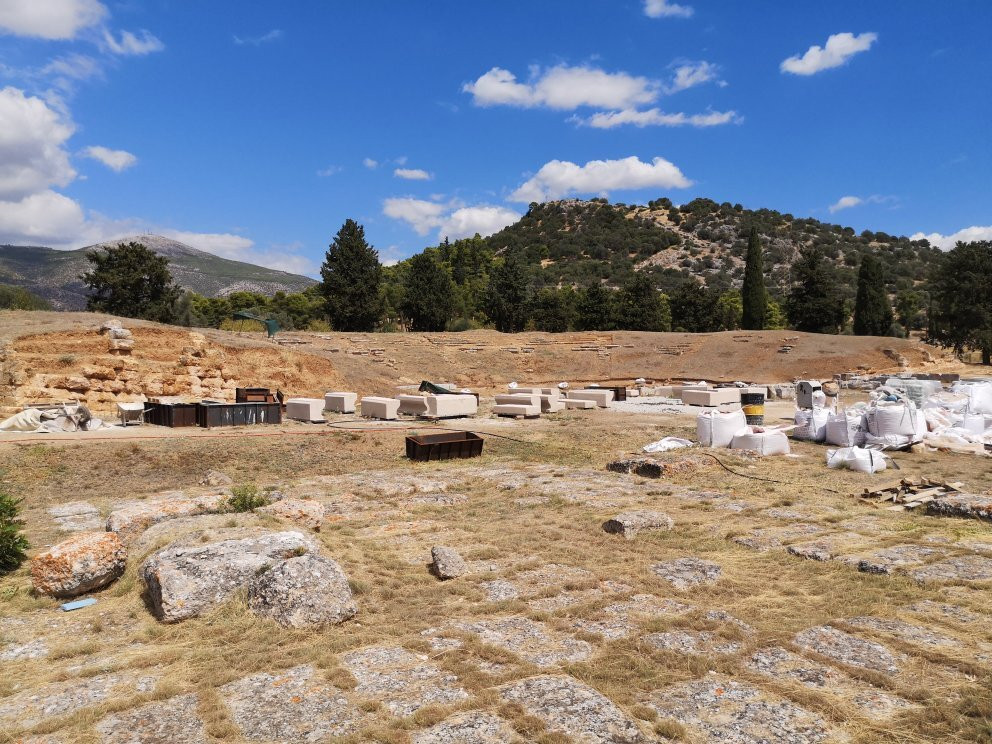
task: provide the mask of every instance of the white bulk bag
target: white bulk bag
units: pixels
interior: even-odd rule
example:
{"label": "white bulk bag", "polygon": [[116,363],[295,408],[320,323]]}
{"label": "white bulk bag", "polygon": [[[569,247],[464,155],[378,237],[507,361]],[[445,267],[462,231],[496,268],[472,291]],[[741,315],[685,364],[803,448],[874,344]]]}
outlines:
{"label": "white bulk bag", "polygon": [[910,401],[891,402],[878,401],[867,413],[869,433],[877,437],[885,437],[891,435],[921,437],[926,431],[924,418]]}
{"label": "white bulk bag", "polygon": [[861,446],[864,442],[865,430],[864,414],[860,411],[842,411],[835,414],[830,414],[826,424],[825,437],[826,443],[841,447]]}
{"label": "white bulk bag", "polygon": [[968,410],[972,413],[992,414],[992,383],[984,382],[979,383],[958,383],[951,389],[955,392],[967,394],[969,397]]}
{"label": "white bulk bag", "polygon": [[828,449],[826,455],[827,464],[829,468],[845,468],[864,473],[873,473],[882,471],[886,469],[885,455],[876,451],[859,447],[847,447],[838,449]]}
{"label": "white bulk bag", "polygon": [[983,435],[987,428],[986,416],[984,414],[968,413],[964,415],[961,428],[978,435]]}
{"label": "white bulk bag", "polygon": [[756,452],[761,456],[789,454],[790,450],[788,439],[782,430],[775,429],[765,429],[761,427],[746,427],[746,429],[736,434],[733,438],[730,448],[737,449],[750,450]]}
{"label": "white bulk bag", "polygon": [[793,438],[819,442],[825,441],[826,435],[826,429],[829,413],[825,408],[814,408],[812,409],[798,409],[795,414],[795,428],[793,432]]}
{"label": "white bulk bag", "polygon": [[703,411],[697,415],[697,436],[701,445],[705,447],[729,447],[735,434],[745,429],[747,425],[745,415],[742,409],[727,412],[717,411]]}

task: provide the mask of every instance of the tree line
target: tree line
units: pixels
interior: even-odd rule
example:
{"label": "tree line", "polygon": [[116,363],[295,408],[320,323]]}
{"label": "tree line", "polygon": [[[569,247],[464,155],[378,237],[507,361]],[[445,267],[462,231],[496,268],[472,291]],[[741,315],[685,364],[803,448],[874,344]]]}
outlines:
{"label": "tree line", "polygon": [[601,279],[584,286],[549,286],[535,280],[535,272],[520,251],[498,250],[479,237],[443,242],[391,267],[383,266],[360,225],[349,218],[334,237],[321,268],[321,281],[303,292],[266,295],[242,291],[222,298],[207,298],[179,289],[171,279],[166,259],[133,242],[88,255],[94,268],[82,277],[91,290],[88,309],[184,325],[231,327],[231,315],[239,310],[277,319],[284,328],[349,331],[455,331],[486,327],[505,332],[535,330],[548,332],[614,330],[703,332],[784,328],[817,333],[903,336],[911,330],[923,330],[928,340],[960,350],[980,349],[986,364],[992,351],[992,242],[961,243],[934,262],[927,281],[892,295],[886,264],[868,252],[861,257],[854,300],[822,245],[806,245],[792,265],[791,286],[784,296],[775,297],[765,272],[762,240],[755,225],[749,231],[741,289],[716,289],[692,277],[663,292],[649,272],[635,272],[614,288]]}

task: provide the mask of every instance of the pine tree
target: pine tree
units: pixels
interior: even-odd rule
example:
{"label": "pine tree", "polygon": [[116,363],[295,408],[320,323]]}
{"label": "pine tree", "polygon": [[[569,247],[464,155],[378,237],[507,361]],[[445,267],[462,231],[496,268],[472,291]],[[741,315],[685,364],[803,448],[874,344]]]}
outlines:
{"label": "pine tree", "polygon": [[335,236],[327,252],[321,269],[322,289],[329,318],[335,330],[344,331],[372,331],[381,319],[385,309],[381,290],[382,278],[382,268],[376,250],[366,242],[363,227],[349,218]]}
{"label": "pine tree", "polygon": [[888,335],[893,322],[893,315],[884,280],[884,270],[880,261],[871,254],[864,254],[858,274],[857,292],[853,320],[853,331],[855,335],[883,336]]}
{"label": "pine tree", "polygon": [[413,256],[409,261],[407,274],[404,284],[404,295],[400,305],[400,310],[410,321],[412,330],[428,332],[444,330],[454,311],[454,287],[447,271],[427,252]]}
{"label": "pine tree", "polygon": [[173,322],[174,308],[182,293],[181,289],[175,285],[168,267],[168,259],[153,252],[139,242],[122,243],[104,250],[95,250],[87,253],[86,257],[93,266],[92,271],[82,274],[81,279],[89,288],[91,293],[87,300],[87,309],[125,317],[139,318],[167,323]]}
{"label": "pine tree", "polygon": [[792,267],[793,279],[794,284],[787,301],[787,313],[790,323],[796,330],[815,333],[839,333],[846,316],[843,298],[839,291],[840,287],[835,272],[820,249],[815,247],[809,247],[802,250],[799,258]]}
{"label": "pine tree", "polygon": [[511,333],[523,331],[528,318],[527,309],[527,292],[528,278],[525,270],[517,255],[509,254],[501,264],[494,267],[491,271],[485,297],[485,312],[498,331]]}
{"label": "pine tree", "polygon": [[766,324],[767,302],[766,290],[764,286],[762,250],[757,225],[752,225],[749,233],[745,269],[741,296],[743,305],[741,323],[741,328],[748,330],[763,330]]}
{"label": "pine tree", "polygon": [[958,242],[954,249],[945,255],[933,270],[928,285],[931,301],[928,316],[927,340],[952,348],[959,353],[967,349],[977,349],[981,352],[983,365],[992,364],[992,241],[977,241],[968,243]]}
{"label": "pine tree", "polygon": [[582,291],[578,299],[576,326],[578,330],[612,330],[614,317],[613,304],[613,291],[606,289],[601,283],[596,282]]}
{"label": "pine tree", "polygon": [[672,317],[667,297],[658,291],[650,277],[642,273],[636,273],[621,287],[614,305],[616,322],[616,328],[624,330],[655,331],[670,331]]}

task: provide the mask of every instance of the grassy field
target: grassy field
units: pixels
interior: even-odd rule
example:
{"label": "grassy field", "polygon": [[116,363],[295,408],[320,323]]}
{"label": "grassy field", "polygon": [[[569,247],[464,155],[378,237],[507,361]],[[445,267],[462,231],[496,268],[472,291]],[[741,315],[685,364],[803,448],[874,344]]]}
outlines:
{"label": "grassy field", "polygon": [[[250,514],[206,516],[155,527],[132,547],[125,576],[100,593],[96,606],[63,615],[54,600],[33,595],[27,566],[0,580],[0,651],[40,640],[48,653],[0,662],[0,741],[109,741],[99,722],[147,704],[196,693],[195,713],[211,742],[251,739],[220,688],[249,676],[312,665],[321,684],[346,699],[354,715],[337,741],[408,742],[459,711],[486,711],[500,718],[519,741],[582,741],[563,723],[501,693],[505,686],[541,674],[567,674],[613,701],[646,740],[720,741],[714,722],[666,705],[694,679],[727,679],[754,689],[773,711],[800,709],[818,723],[781,741],[917,742],[992,741],[992,619],[988,581],[913,581],[909,564],[888,575],[865,574],[843,560],[807,561],[786,553],[786,544],[829,537],[847,541],[854,556],[894,546],[936,547],[948,556],[971,554],[977,542],[992,549],[992,524],[876,509],[852,497],[864,487],[915,474],[962,481],[975,493],[992,488],[992,470],[985,459],[936,453],[895,455],[902,470],[871,476],[826,470],[820,445],[795,444],[796,457],[755,459],[736,452],[663,456],[686,463],[669,478],[649,480],[605,472],[606,462],[665,435],[688,435],[693,421],[687,417],[571,411],[534,422],[478,421],[476,431],[491,431],[482,459],[415,465],[403,459],[403,430],[357,431],[296,427],[291,435],[3,445],[0,456],[4,485],[23,499],[28,538],[38,550],[63,538],[46,510],[57,504],[85,499],[106,514],[118,503],[176,489],[193,492],[206,470],[221,470],[240,483],[322,501],[330,516],[316,539],[348,574],[360,611],[351,622],[318,631],[288,630],[253,615],[238,597],[206,615],[170,626],[154,620],[144,602],[137,570],[144,558],[176,538],[204,530],[204,541],[238,526],[293,530],[272,517]],[[384,647],[406,649],[466,694],[439,704],[425,691],[411,716],[390,713],[391,691],[368,684],[351,654]],[[881,644],[900,660],[895,673],[850,664],[798,644],[797,633],[824,624]],[[147,685],[120,684],[92,703],[40,714],[3,717],[29,695],[78,694],[82,684],[112,674],[149,678]],[[829,684],[819,687],[756,669],[755,653],[780,647],[834,671]],[[601,530],[603,520],[631,508],[661,510],[673,518],[674,528],[626,539]],[[721,567],[719,579],[680,590],[652,568],[687,556],[710,561]],[[426,571],[432,544],[456,547],[474,570],[469,576],[441,583]],[[642,594],[688,606],[677,612],[642,612],[616,607]],[[858,699],[866,690],[898,701],[890,715]],[[696,652],[655,643],[686,638],[703,643]],[[416,698],[423,670],[399,685]],[[508,584],[517,596],[493,600],[493,586]],[[936,612],[937,605],[958,607],[967,621]],[[729,654],[705,650],[711,643],[730,644]],[[902,622],[865,626],[864,617]],[[796,525],[812,525],[818,532],[798,535]],[[601,734],[598,741],[635,741]],[[625,634],[608,638],[612,622]]]}

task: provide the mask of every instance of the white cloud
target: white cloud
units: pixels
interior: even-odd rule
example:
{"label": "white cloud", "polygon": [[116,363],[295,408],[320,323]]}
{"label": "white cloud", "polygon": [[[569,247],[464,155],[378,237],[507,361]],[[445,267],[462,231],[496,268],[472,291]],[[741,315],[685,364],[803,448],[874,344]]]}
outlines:
{"label": "white cloud", "polygon": [[20,200],[0,201],[0,243],[44,245],[61,245],[65,243],[68,236],[77,235],[85,228],[85,217],[82,209],[76,201],[49,189],[27,196]]}
{"label": "white cloud", "polygon": [[705,114],[666,113],[657,108],[640,111],[629,109],[620,111],[598,112],[585,119],[576,119],[580,123],[594,128],[609,129],[628,124],[638,127],[658,126],[679,127],[677,126],[710,127],[733,123],[738,123],[742,120],[735,111],[717,112],[709,112]]}
{"label": "white cloud", "polygon": [[74,124],[40,98],[26,95],[18,88],[8,87],[0,90],[0,158],[0,200],[17,201],[53,186],[65,186],[75,178],[76,173],[70,164],[65,142],[74,133]]}
{"label": "white cloud", "polygon": [[609,73],[597,68],[559,65],[543,71],[537,68],[532,69],[531,81],[527,83],[518,82],[514,74],[502,68],[494,67],[476,80],[463,86],[463,91],[471,93],[475,104],[480,106],[505,105],[524,107],[545,107],[562,110],[572,110],[584,106],[615,109],[629,108],[652,102],[657,98],[660,87],[659,83],[644,77],[633,76],[623,72]]}
{"label": "white cloud", "polygon": [[848,32],[830,35],[824,48],[814,44],[804,53],[802,57],[794,56],[783,61],[780,66],[781,71],[804,76],[811,75],[826,69],[838,67],[844,64],[854,55],[861,52],[867,51],[878,38],[876,33],[869,32],[860,34],[856,36]]}
{"label": "white cloud", "polygon": [[104,30],[103,37],[106,48],[114,54],[125,56],[141,56],[164,50],[165,46],[163,42],[146,30],[140,30],[140,36],[128,31],[122,31],[119,42],[109,30]]}
{"label": "white cloud", "polygon": [[672,82],[666,88],[666,92],[670,94],[691,88],[718,79],[719,69],[718,65],[706,61],[682,63],[676,66]]}
{"label": "white cloud", "polygon": [[943,235],[939,233],[926,234],[919,232],[910,236],[911,240],[927,239],[933,245],[945,251],[954,248],[957,242],[992,241],[992,225],[987,226],[973,226],[962,229],[949,235]]}
{"label": "white cloud", "polygon": [[383,206],[383,215],[406,222],[418,235],[425,235],[437,227],[439,240],[447,237],[452,240],[472,236],[478,233],[483,236],[487,236],[520,219],[521,215],[517,212],[506,207],[487,205],[464,206],[456,202],[442,203],[406,197],[385,199]]}
{"label": "white cloud", "polygon": [[333,165],[333,164],[321,169],[317,170],[316,175],[319,177],[329,177],[335,175],[343,170],[343,166]]}
{"label": "white cloud", "polygon": [[364,166],[368,169],[373,169],[377,168],[379,164],[378,161],[368,157],[365,157],[362,162]]}
{"label": "white cloud", "polygon": [[688,18],[692,16],[695,10],[692,7],[675,3],[668,0],[644,0],[644,13],[648,16],[654,18],[667,17]]}
{"label": "white cloud", "polygon": [[47,75],[67,80],[81,81],[96,77],[102,76],[103,70],[101,64],[95,59],[85,55],[73,53],[68,55],[56,58],[40,70],[40,75]]}
{"label": "white cloud", "polygon": [[430,180],[433,176],[425,170],[421,169],[395,168],[393,172],[395,177],[407,180]]}
{"label": "white cloud", "polygon": [[418,235],[425,235],[432,229],[440,226],[443,222],[443,216],[449,207],[445,204],[407,197],[396,197],[383,200],[383,214],[389,217],[403,221],[410,225]]}
{"label": "white cloud", "polygon": [[114,150],[101,146],[89,146],[83,150],[82,154],[86,157],[97,160],[116,172],[121,172],[126,169],[131,167],[137,163],[137,157],[131,153],[123,150]]}
{"label": "white cloud", "polygon": [[857,196],[850,195],[842,197],[835,203],[828,208],[830,213],[832,214],[844,209],[850,208],[863,204],[864,200]]}
{"label": "white cloud", "polygon": [[452,240],[471,237],[478,233],[482,237],[488,236],[519,220],[522,215],[514,210],[500,206],[480,205],[482,206],[464,207],[457,209],[446,217],[440,226],[439,236],[442,240],[446,237]]}
{"label": "white cloud", "polygon": [[238,45],[244,45],[259,46],[263,44],[281,39],[285,33],[280,29],[273,29],[264,34],[256,37],[240,37],[236,35],[233,36],[234,43]]}
{"label": "white cloud", "polygon": [[672,162],[656,156],[649,164],[633,156],[624,159],[591,161],[582,166],[566,161],[554,160],[547,163],[532,177],[509,196],[511,202],[540,202],[559,198],[573,194],[607,194],[612,191],[648,188],[685,188],[692,184]]}
{"label": "white cloud", "polygon": [[23,36],[36,37],[52,40],[65,40],[75,38],[81,30],[99,24],[107,14],[107,8],[97,0],[3,0],[0,4],[0,32]]}

